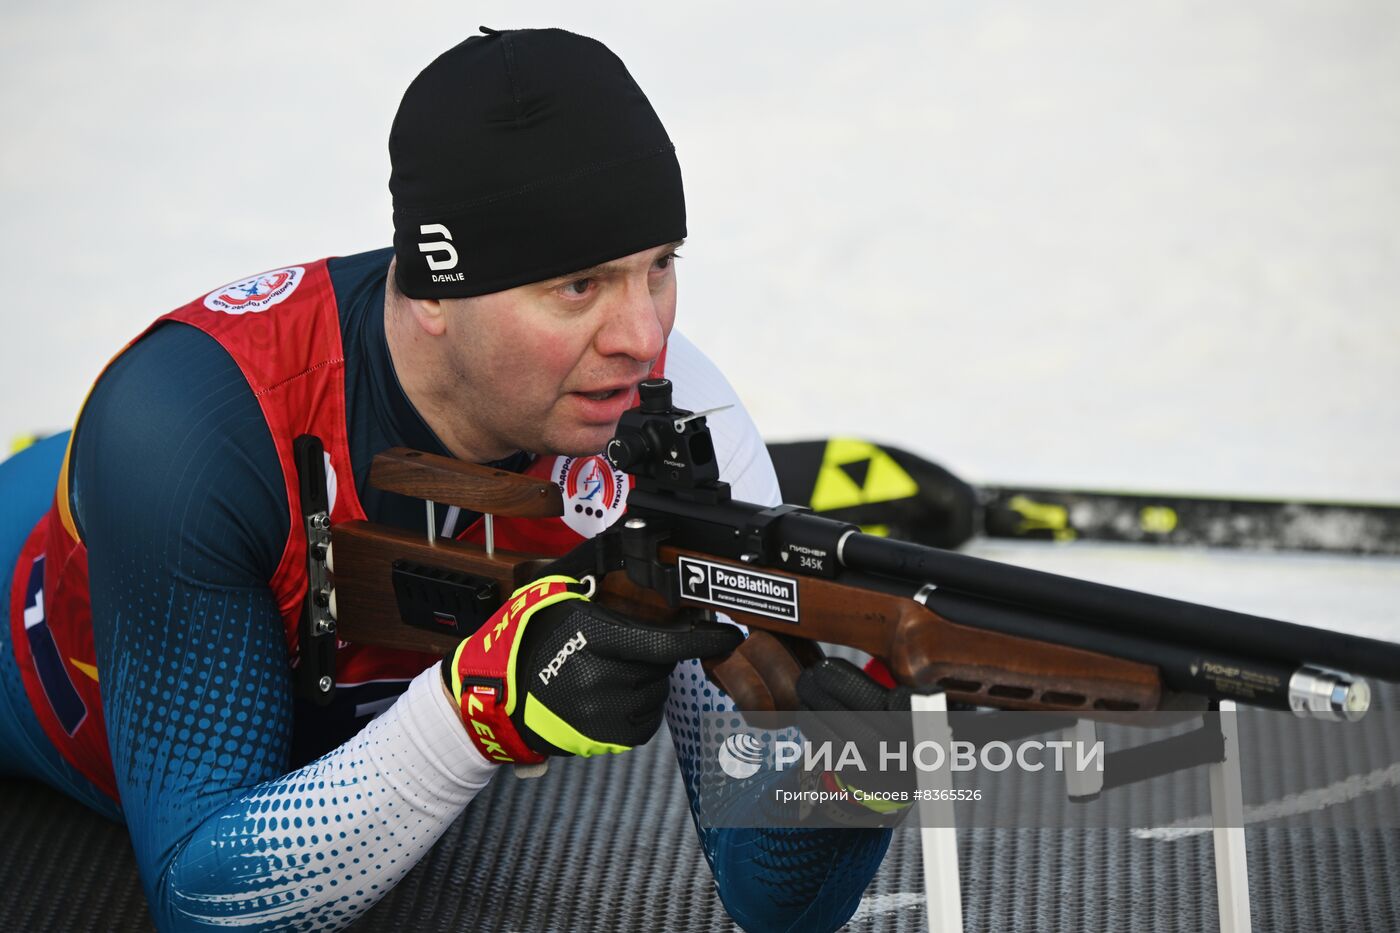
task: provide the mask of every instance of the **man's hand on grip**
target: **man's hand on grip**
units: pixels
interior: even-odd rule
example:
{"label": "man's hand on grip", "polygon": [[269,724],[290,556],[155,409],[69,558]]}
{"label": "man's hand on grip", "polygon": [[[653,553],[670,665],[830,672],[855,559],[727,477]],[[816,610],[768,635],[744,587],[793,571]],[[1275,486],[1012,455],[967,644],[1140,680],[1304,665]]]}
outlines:
{"label": "man's hand on grip", "polygon": [[[852,742],[860,749],[863,761],[872,765],[872,770],[831,771],[824,775],[824,787],[846,791],[852,797],[847,806],[870,812],[881,821],[876,825],[897,826],[910,806],[916,786],[913,773],[887,770],[873,765],[882,761],[882,747],[894,747],[903,741],[907,749],[912,743],[910,687],[901,686],[888,687],[843,658],[827,658],[804,669],[796,684],[799,700],[808,712],[838,714],[827,722],[819,715],[812,718],[807,727],[817,741]],[[892,798],[862,796],[861,792],[894,794]],[[868,715],[857,718],[842,714],[869,714],[904,713],[900,716]]]}
{"label": "man's hand on grip", "polygon": [[818,663],[804,669],[797,682],[796,688],[800,700],[806,709],[816,711],[861,712],[906,711],[911,710],[910,689],[904,686],[886,687],[850,662],[839,658],[824,658]]}
{"label": "man's hand on grip", "polygon": [[677,661],[726,654],[742,640],[742,632],[733,626],[700,620],[680,620],[667,624],[632,621],[588,600],[583,586],[569,577],[553,575],[521,588],[479,629],[443,660],[444,682],[458,706],[469,735],[485,757],[495,762],[538,763],[550,755],[591,755],[625,751],[648,740],[660,725],[669,686],[668,678]]}

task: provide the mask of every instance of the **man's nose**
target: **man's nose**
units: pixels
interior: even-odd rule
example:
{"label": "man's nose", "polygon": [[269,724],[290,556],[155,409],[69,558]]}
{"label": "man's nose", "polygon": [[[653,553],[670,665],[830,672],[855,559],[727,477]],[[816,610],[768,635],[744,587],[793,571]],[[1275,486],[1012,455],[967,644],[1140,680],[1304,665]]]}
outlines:
{"label": "man's nose", "polygon": [[603,356],[623,355],[645,362],[655,359],[661,352],[665,339],[661,318],[663,297],[654,293],[644,281],[640,283],[627,282],[618,292],[595,338],[596,349]]}

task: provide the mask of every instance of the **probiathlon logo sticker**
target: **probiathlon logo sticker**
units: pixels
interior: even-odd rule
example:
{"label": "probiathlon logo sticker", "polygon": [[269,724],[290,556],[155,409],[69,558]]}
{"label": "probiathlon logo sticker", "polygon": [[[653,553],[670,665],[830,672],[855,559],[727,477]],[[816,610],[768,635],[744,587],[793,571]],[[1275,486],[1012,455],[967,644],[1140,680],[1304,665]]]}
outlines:
{"label": "probiathlon logo sticker", "polygon": [[584,537],[591,537],[608,528],[622,513],[626,502],[628,486],[627,477],[602,456],[592,455],[585,457],[558,457],[556,461],[553,476],[564,498],[564,522],[572,530]]}
{"label": "probiathlon logo sticker", "polygon": [[209,310],[232,314],[240,314],[263,311],[283,301],[293,293],[305,275],[304,267],[289,267],[264,273],[228,284],[208,294],[204,300],[204,306]]}
{"label": "probiathlon logo sticker", "polygon": [[793,623],[799,622],[796,579],[763,573],[743,568],[680,556],[681,596],[690,600],[765,616]]}

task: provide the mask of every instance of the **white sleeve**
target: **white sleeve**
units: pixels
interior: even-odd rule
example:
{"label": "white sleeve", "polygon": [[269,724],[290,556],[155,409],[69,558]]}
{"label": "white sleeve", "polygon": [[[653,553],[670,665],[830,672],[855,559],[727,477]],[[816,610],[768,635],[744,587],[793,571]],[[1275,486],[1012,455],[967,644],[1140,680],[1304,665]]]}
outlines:
{"label": "white sleeve", "polygon": [[206,821],[172,862],[161,882],[168,890],[161,927],[196,927],[338,929],[350,923],[391,889],[418,862],[497,771],[474,747],[444,691],[437,664],[416,677],[397,701],[348,742],[302,768],[252,789]]}

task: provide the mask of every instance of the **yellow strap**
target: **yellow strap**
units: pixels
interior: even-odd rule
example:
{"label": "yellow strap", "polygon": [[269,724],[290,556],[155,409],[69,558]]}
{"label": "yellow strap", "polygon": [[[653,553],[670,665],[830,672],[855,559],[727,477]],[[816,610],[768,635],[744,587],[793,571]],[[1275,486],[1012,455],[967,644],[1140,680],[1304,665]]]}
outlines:
{"label": "yellow strap", "polygon": [[[569,599],[587,599],[581,594],[565,590],[542,599],[527,610],[518,624],[507,661],[506,672],[508,700],[505,712],[508,717],[515,711],[517,697],[517,680],[515,674],[515,666],[525,627],[536,611],[550,605]],[[484,627],[482,632],[472,635],[460,642],[453,654],[451,666],[452,690],[454,698],[460,707],[462,686],[459,663],[461,654],[470,639],[479,635],[484,638],[490,638],[490,631]],[[507,603],[523,596],[532,587],[557,583],[578,585],[578,581],[568,576],[552,575],[534,581],[519,588],[513,592]]]}
{"label": "yellow strap", "polygon": [[[506,707],[506,716],[512,715],[517,705],[517,675],[516,666],[518,653],[526,626],[536,612],[548,606],[570,599],[588,600],[581,594],[566,589],[539,600],[526,610],[517,627],[507,664],[508,701]],[[536,581],[529,586],[547,583],[562,582],[577,585],[577,580],[563,576],[551,576]],[[529,588],[528,586],[515,591],[518,594]]]}
{"label": "yellow strap", "polygon": [[452,695],[460,710],[461,702],[461,691],[462,687],[459,663],[461,654],[470,638],[469,636],[459,643],[453,654],[450,669],[452,684]]}
{"label": "yellow strap", "polygon": [[589,757],[603,753],[614,754],[629,751],[631,747],[595,741],[580,732],[548,708],[533,693],[526,696],[524,724],[542,738],[556,747],[583,757]]}

